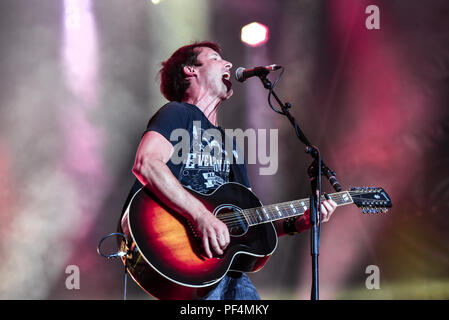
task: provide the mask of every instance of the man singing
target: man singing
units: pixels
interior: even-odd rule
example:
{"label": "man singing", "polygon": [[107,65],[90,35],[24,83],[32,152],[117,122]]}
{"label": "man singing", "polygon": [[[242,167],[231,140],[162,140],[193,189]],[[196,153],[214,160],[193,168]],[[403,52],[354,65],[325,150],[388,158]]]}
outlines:
{"label": "man singing", "polygon": [[[217,124],[217,111],[222,102],[229,99],[233,93],[230,75],[232,64],[221,57],[221,50],[218,44],[210,42],[198,42],[180,48],[173,53],[168,60],[162,63],[160,91],[170,102],[160,108],[150,120],[139,145],[132,170],[137,179],[128,199],[143,186],[147,187],[158,199],[190,221],[196,229],[201,241],[204,255],[210,258],[222,255],[230,242],[230,234],[227,226],[206,208],[203,203],[190,194],[184,187],[206,194],[212,192],[225,182],[237,182],[250,189],[245,164],[236,163],[237,152],[227,152],[225,147],[218,144],[205,159],[202,153],[215,139],[206,133],[212,128],[223,134],[221,141],[225,141],[224,132]],[[237,299],[260,299],[255,288],[244,272],[228,272],[216,287],[203,298],[232,300]],[[311,227],[307,213],[295,218],[274,221],[274,225],[278,236],[301,232]],[[190,135],[190,150],[181,150],[186,153],[184,161],[172,161],[178,153],[176,146],[180,141],[171,139],[172,131],[184,128]],[[321,205],[323,223],[328,221],[337,206],[333,200],[326,200]]]}

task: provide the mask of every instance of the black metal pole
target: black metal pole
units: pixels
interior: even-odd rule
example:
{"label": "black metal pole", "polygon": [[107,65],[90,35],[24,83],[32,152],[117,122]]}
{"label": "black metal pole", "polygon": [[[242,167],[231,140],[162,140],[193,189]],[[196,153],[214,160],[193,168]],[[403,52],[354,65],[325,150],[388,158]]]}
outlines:
{"label": "black metal pole", "polygon": [[319,246],[318,237],[317,217],[316,202],[316,197],[310,196],[310,204],[311,202],[310,211],[310,218],[312,223],[311,234],[311,246],[312,268],[312,281],[311,296],[311,300],[319,300],[319,284],[318,259],[319,253],[318,244]]}
{"label": "black metal pole", "polygon": [[309,203],[310,219],[312,225],[311,232],[311,246],[312,268],[312,279],[311,300],[319,300],[319,269],[318,265],[319,247],[319,232],[318,227],[321,222],[321,206],[319,201],[321,192],[321,159],[318,151],[314,146],[314,150],[317,155],[312,163],[309,167],[308,172],[311,184],[311,194]]}
{"label": "black metal pole", "polygon": [[295,129],[298,139],[306,145],[306,153],[310,154],[314,160],[308,171],[309,176],[311,183],[312,192],[310,198],[310,217],[312,226],[311,233],[311,245],[312,267],[312,281],[311,300],[319,300],[319,271],[318,267],[319,245],[319,231],[318,227],[321,222],[321,206],[319,202],[321,191],[321,177],[323,173],[328,179],[332,186],[338,193],[342,188],[335,177],[336,173],[328,168],[321,159],[319,149],[313,146],[299,127],[294,117],[290,114],[289,110],[292,106],[288,102],[284,104],[273,90],[271,82],[267,79],[266,75],[259,77],[266,89],[270,90],[270,94],[274,97],[280,106],[282,111],[280,112],[275,110],[276,112],[286,116]]}

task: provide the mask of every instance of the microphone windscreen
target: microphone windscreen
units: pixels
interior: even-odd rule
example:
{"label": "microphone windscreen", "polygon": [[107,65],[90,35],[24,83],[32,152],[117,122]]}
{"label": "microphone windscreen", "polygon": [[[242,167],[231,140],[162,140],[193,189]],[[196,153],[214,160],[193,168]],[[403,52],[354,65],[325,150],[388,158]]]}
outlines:
{"label": "microphone windscreen", "polygon": [[243,82],[244,80],[243,76],[243,72],[245,69],[246,68],[240,67],[236,70],[235,75],[235,77],[237,81]]}

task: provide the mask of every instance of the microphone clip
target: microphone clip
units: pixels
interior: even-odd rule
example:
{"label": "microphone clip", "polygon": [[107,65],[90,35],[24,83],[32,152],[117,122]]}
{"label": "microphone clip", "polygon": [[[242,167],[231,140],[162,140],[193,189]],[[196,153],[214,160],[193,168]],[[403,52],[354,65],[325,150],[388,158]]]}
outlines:
{"label": "microphone clip", "polygon": [[271,81],[267,78],[267,76],[269,72],[266,72],[266,74],[262,74],[258,76],[260,79],[265,89],[270,90],[272,89],[272,85]]}

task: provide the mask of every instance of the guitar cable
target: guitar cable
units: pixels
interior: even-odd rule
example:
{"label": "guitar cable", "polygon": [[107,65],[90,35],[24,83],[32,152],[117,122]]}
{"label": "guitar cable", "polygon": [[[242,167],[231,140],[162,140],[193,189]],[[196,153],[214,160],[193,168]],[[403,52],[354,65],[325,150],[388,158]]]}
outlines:
{"label": "guitar cable", "polygon": [[128,252],[123,251],[119,251],[115,253],[109,254],[104,254],[101,250],[101,246],[104,241],[109,238],[113,236],[119,236],[124,240],[126,245],[128,244],[128,239],[125,234],[116,232],[117,233],[112,233],[102,238],[99,243],[97,247],[97,253],[103,257],[109,259],[115,259],[119,258],[120,259],[124,257],[124,292],[123,299],[126,300],[127,296],[127,260],[126,255],[127,257]]}

